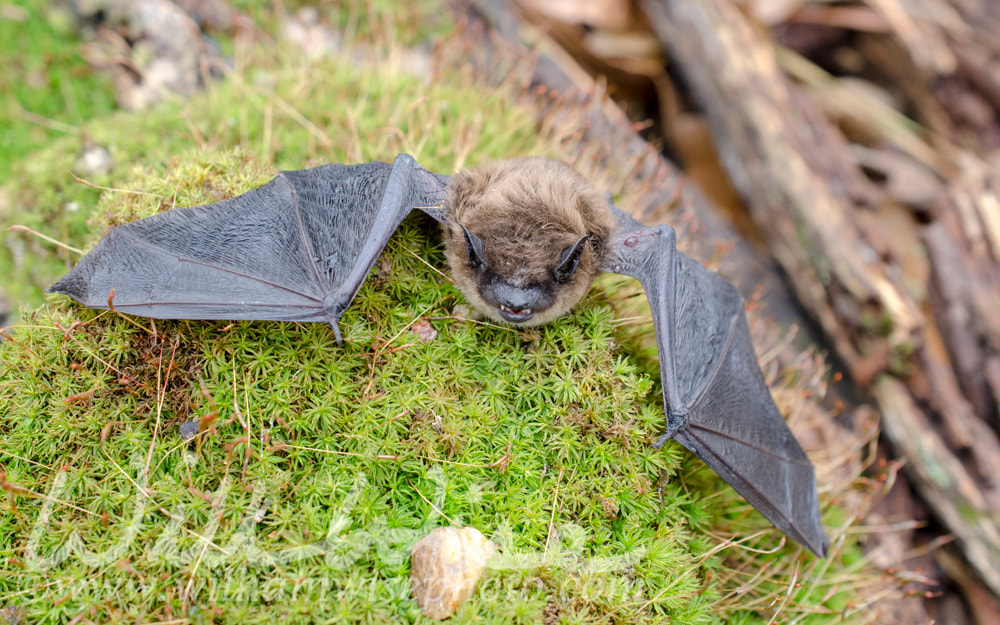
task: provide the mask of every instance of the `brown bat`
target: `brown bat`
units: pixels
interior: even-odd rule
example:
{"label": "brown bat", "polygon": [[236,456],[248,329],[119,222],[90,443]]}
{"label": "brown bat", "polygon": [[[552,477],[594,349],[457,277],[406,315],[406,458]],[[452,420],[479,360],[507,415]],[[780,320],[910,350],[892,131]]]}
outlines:
{"label": "brown bat", "polygon": [[638,277],[647,294],[656,328],[667,427],[655,446],[674,438],[705,461],[777,527],[818,555],[824,556],[829,543],[821,524],[813,467],[774,404],[757,363],[739,291],[675,249],[675,232],[670,226],[643,227],[567,165],[543,158],[525,158],[490,164],[449,177],[422,170],[411,157],[402,154],[392,163],[339,164],[282,173],[269,184],[232,199],[200,207],[178,208],[116,228],[49,291],[67,294],[90,308],[107,308],[111,292],[116,310],[150,317],[178,319],[259,319],[328,323],[340,341],[338,321],[399,224],[416,207],[443,224],[446,254],[455,282],[475,308],[491,319],[517,326],[541,325],[567,312],[581,299],[600,270]]}
{"label": "brown bat", "polygon": [[450,180],[444,226],[446,255],[456,285],[476,309],[493,320],[524,326],[542,325],[567,313],[585,295],[607,256],[607,242],[615,226],[607,198],[572,168],[560,162],[543,158],[521,158],[498,162],[458,173]]}

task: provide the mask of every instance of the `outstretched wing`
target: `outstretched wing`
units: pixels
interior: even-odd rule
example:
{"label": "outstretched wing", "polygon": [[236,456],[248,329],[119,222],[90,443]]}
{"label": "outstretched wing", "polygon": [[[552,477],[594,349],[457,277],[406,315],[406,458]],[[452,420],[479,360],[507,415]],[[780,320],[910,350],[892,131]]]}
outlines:
{"label": "outstretched wing", "polygon": [[107,308],[110,301],[115,310],[149,317],[175,319],[251,319],[329,323],[340,341],[338,322],[393,233],[414,207],[436,206],[444,200],[446,178],[421,169],[409,155],[399,155],[392,164],[378,162],[355,165],[327,165],[311,169],[283,172],[268,184],[232,199],[204,206],[175,209],[115,228],[75,267],[48,290],[64,294],[91,308]]}
{"label": "outstretched wing", "polygon": [[743,299],[736,288],[675,249],[675,232],[668,226],[647,228],[612,206],[622,226],[603,269],[639,278],[650,302],[657,336],[664,401],[667,414],[665,434],[655,444],[674,438],[708,464],[778,528],[819,556],[824,556],[829,542],[821,524],[813,467],[775,405],[759,367],[746,320]]}

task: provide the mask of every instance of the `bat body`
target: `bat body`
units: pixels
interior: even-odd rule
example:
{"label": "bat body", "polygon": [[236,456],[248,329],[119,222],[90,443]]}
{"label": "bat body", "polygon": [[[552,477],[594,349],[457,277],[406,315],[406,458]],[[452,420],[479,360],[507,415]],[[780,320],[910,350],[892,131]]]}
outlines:
{"label": "bat body", "polygon": [[328,323],[341,341],[338,322],[401,221],[417,207],[442,224],[446,256],[456,283],[476,309],[491,319],[514,325],[539,325],[564,314],[581,299],[600,270],[639,278],[649,300],[657,336],[667,429],[655,445],[674,438],[705,461],[777,527],[817,555],[824,556],[829,543],[821,524],[813,467],[776,408],[757,363],[739,291],[676,249],[674,230],[668,226],[644,228],[568,166],[548,159],[528,158],[495,163],[449,177],[422,170],[410,156],[400,155],[392,164],[331,165],[283,173],[268,184],[235,198],[205,206],[175,209],[113,229],[78,265],[49,289],[94,308],[107,308],[112,293],[115,310],[149,317],[179,319],[256,319]]}
{"label": "bat body", "polygon": [[569,166],[554,160],[542,158],[522,158],[492,163],[456,174],[449,183],[445,218],[443,222],[446,255],[456,283],[476,309],[493,320],[527,326],[544,324],[568,312],[586,293],[608,254],[607,241],[617,225],[606,197]]}

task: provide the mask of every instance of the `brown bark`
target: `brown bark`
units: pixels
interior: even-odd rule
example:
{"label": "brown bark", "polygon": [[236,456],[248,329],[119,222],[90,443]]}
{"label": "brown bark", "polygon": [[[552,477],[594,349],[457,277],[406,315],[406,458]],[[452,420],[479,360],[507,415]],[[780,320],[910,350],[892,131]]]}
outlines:
{"label": "brown bark", "polygon": [[797,94],[779,68],[770,45],[729,0],[709,0],[693,3],[676,0],[648,0],[643,3],[662,42],[680,66],[708,116],[727,169],[776,259],[786,270],[797,297],[815,317],[856,379],[864,383],[897,351],[910,348],[923,317],[912,298],[891,279],[891,269],[882,263],[851,217],[849,207],[867,202],[874,193],[854,164],[845,141],[812,103]]}
{"label": "brown bark", "polygon": [[947,525],[962,545],[964,554],[994,594],[1000,595],[1000,527],[996,525],[995,517],[974,479],[968,473],[962,463],[942,442],[933,426],[914,403],[910,392],[901,382],[889,376],[882,376],[874,388],[882,411],[883,430],[903,456],[910,459],[909,468],[925,500]]}
{"label": "brown bark", "polygon": [[[896,112],[892,128],[878,128],[891,115],[862,109],[843,99],[845,86],[829,76],[820,80],[805,62],[786,59],[797,75],[839,100],[819,103],[804,97],[779,66],[770,39],[730,0],[643,0],[643,4],[666,50],[675,59],[709,120],[730,176],[743,196],[763,238],[786,271],[798,298],[818,322],[855,381],[870,391],[882,409],[884,426],[928,505],[958,539],[966,558],[992,592],[1000,594],[1000,443],[996,433],[1000,362],[1000,174],[966,149],[985,146],[956,133],[924,139],[902,125]],[[973,15],[990,24],[992,8],[967,0],[957,10],[938,0],[870,0],[923,76],[909,92],[924,98],[921,110],[936,112],[941,132],[952,130],[955,102],[944,101],[933,77],[946,74],[965,85],[983,85],[976,97],[989,98],[994,71],[988,65],[972,76],[961,58],[1000,49],[993,41],[978,48],[957,36],[958,32],[980,42],[983,25],[966,22]],[[958,176],[922,214],[932,222],[922,229],[910,218],[909,225],[886,232],[882,220],[892,213],[892,191],[879,194],[864,177],[855,159],[873,156],[849,144],[824,114],[854,116],[872,136],[924,163],[928,176]],[[899,63],[887,46],[876,46],[884,63]],[[921,7],[935,16],[916,19],[908,11]]]}
{"label": "brown bark", "polygon": [[981,168],[970,163],[972,170],[967,170],[937,206],[938,219],[926,228],[923,239],[931,262],[930,300],[935,317],[947,341],[948,351],[963,391],[975,407],[978,414],[993,421],[994,426],[1000,425],[996,418],[1000,398],[991,387],[987,377],[988,363],[1000,357],[1000,230],[1000,171]]}

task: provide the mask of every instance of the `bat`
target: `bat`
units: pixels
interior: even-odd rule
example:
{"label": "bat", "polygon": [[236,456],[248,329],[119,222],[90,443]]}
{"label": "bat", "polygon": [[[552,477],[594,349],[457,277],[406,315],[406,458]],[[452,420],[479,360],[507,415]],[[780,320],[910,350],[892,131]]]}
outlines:
{"label": "bat", "polygon": [[751,340],[742,297],[735,287],[676,249],[676,234],[671,226],[643,227],[568,165],[545,158],[523,158],[489,164],[448,176],[425,171],[409,155],[399,155],[393,163],[335,164],[282,173],[266,185],[229,200],[196,207],[177,208],[115,228],[48,292],[66,294],[85,306],[165,319],[271,320],[327,323],[341,342],[338,323],[397,227],[412,210],[419,209],[442,225],[445,253],[456,285],[484,317],[515,326],[541,325],[567,312],[584,296],[599,271],[636,277],[644,288],[654,318],[667,427],[654,446],[673,438],[704,461],[781,531],[822,558],[830,545],[821,523],[813,466],[785,422],[764,381]]}

